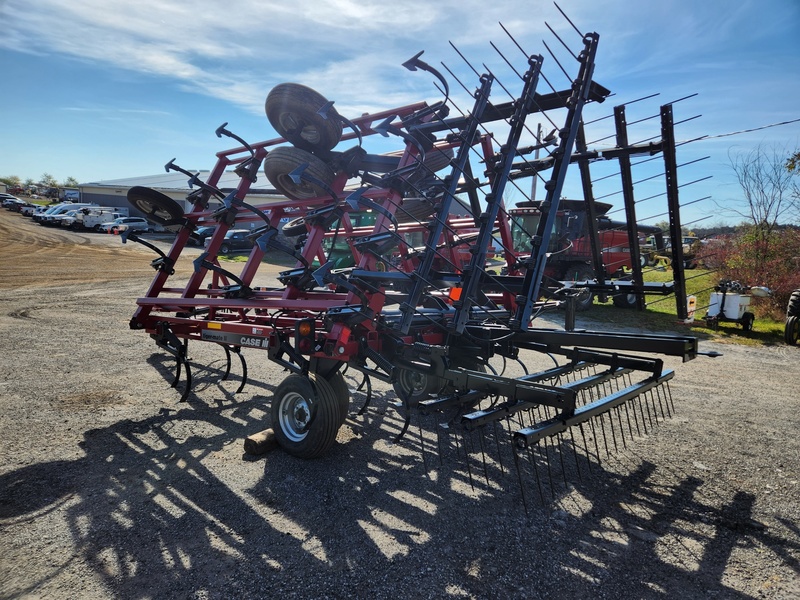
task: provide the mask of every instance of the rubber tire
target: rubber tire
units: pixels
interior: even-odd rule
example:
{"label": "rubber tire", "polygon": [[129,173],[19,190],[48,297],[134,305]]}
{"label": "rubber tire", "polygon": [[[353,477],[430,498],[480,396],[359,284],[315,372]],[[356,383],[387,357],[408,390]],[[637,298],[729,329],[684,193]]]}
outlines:
{"label": "rubber tire", "polygon": [[304,150],[288,146],[281,146],[270,151],[264,161],[264,172],[267,178],[278,191],[291,199],[302,200],[330,195],[324,188],[306,181],[296,184],[288,175],[301,165],[306,164],[306,173],[330,187],[335,177],[335,173],[324,161]]}
{"label": "rubber tire", "polygon": [[271,405],[272,426],[277,442],[288,454],[300,458],[309,459],[321,456],[334,444],[340,425],[340,410],[334,391],[325,379],[320,377],[312,379],[299,374],[291,374],[277,387]]}
{"label": "rubber tire", "polygon": [[135,208],[145,214],[148,219],[162,225],[168,225],[173,224],[183,218],[184,212],[180,205],[176,201],[162,193],[147,187],[141,186],[134,186],[127,191],[127,201]]}
{"label": "rubber tire", "polygon": [[753,330],[753,326],[755,318],[755,314],[748,312],[744,312],[741,321],[742,330],[745,332],[750,332]]}
{"label": "rubber tire", "polygon": [[785,342],[790,345],[797,345],[800,334],[800,316],[791,316],[787,318],[785,328]]}
{"label": "rubber tire", "polygon": [[395,381],[392,383],[394,391],[399,399],[404,401],[409,393],[411,395],[408,399],[411,406],[415,406],[421,401],[429,399],[435,396],[440,392],[444,385],[444,381],[440,378],[404,368],[399,368]]}
{"label": "rubber tire", "polygon": [[299,148],[311,151],[319,149],[330,150],[338,144],[342,135],[342,122],[335,114],[335,109],[331,108],[328,119],[322,116],[317,112],[328,103],[327,99],[313,89],[294,83],[283,83],[274,87],[268,94],[265,104],[265,111],[268,119],[278,134]]}
{"label": "rubber tire", "polygon": [[790,297],[789,301],[787,305],[787,317],[791,317],[793,316],[800,317],[800,289],[793,291]]}
{"label": "rubber tire", "polygon": [[[349,413],[350,397],[350,391],[344,377],[340,371],[337,371],[329,377],[324,379],[330,386],[337,400],[337,404],[340,412],[340,417],[339,422],[340,426],[344,423]],[[315,382],[320,376],[315,373],[310,375]]]}
{"label": "rubber tire", "polygon": [[[584,265],[579,265],[574,269],[567,268],[567,274],[572,281],[586,281],[594,279],[594,273],[590,268]],[[594,298],[594,293],[583,287],[584,291],[577,298],[575,306],[577,312],[584,312],[589,310],[593,304]]]}
{"label": "rubber tire", "polygon": [[220,254],[224,255],[228,255],[231,251],[229,246],[226,244],[222,244],[220,248]]}
{"label": "rubber tire", "polygon": [[637,305],[637,294],[626,293],[628,294],[618,294],[614,295],[612,299],[614,306],[621,308],[630,309],[635,309]]}
{"label": "rubber tire", "polygon": [[282,234],[286,237],[294,237],[306,234],[308,231],[304,217],[298,217],[286,223],[282,228]]}
{"label": "rubber tire", "polygon": [[415,223],[419,222],[426,223],[428,219],[436,210],[436,203],[430,199],[424,198],[405,198],[396,211],[395,215],[398,223]]}

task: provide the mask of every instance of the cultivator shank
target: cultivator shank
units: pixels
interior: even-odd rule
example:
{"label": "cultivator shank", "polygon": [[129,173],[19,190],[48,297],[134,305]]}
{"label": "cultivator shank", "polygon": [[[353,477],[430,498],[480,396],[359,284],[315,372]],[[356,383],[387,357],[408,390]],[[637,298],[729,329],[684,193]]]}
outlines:
{"label": "cultivator shank", "polygon": [[[373,378],[393,385],[402,422],[396,436],[402,438],[417,420],[422,452],[459,455],[469,469],[477,453],[487,474],[507,453],[521,475],[533,475],[541,493],[540,471],[557,449],[570,451],[575,468],[589,470],[601,453],[647,431],[673,411],[667,383],[674,375],[657,355],[694,359],[698,352],[695,338],[556,329],[534,326],[545,310],[568,304],[575,289],[563,285],[550,301],[542,299],[551,237],[569,166],[589,157],[582,131],[583,107],[604,101],[611,93],[593,80],[599,35],[582,35],[576,75],[563,90],[542,90],[544,57],[527,54],[519,93],[514,96],[492,71],[480,76],[470,111],[453,117],[447,80],[417,55],[404,66],[437,76],[446,98],[433,104],[419,103],[350,120],[340,116],[327,99],[302,85],[283,84],[270,91],[265,112],[281,138],[250,145],[221,126],[216,135],[235,138],[242,146],[218,154],[217,165],[205,181],[170,162],[166,169],[186,173],[194,190],[187,196],[188,211],[157,191],[135,188],[128,196],[133,205],[177,234],[171,249],[152,263],[157,272],[148,293],[139,299],[130,327],[145,331],[177,361],[176,385],[183,367],[187,378],[182,400],[190,393],[189,340],[217,343],[225,350],[229,375],[232,354],[239,356],[246,381],[245,351],[265,350],[269,360],[291,371],[272,399],[272,426],[280,446],[293,455],[310,458],[328,452],[348,414],[351,394],[342,372],[360,372],[366,399],[358,414],[369,409]],[[505,202],[509,184],[545,173],[545,196],[537,229],[527,232],[527,249],[519,253]],[[169,285],[192,231],[208,223],[217,227],[203,252],[193,260],[193,273],[184,285]],[[547,118],[557,131],[547,158],[529,158],[533,147],[523,145],[532,118]],[[254,243],[244,267],[221,262],[230,230],[244,228]],[[280,274],[277,287],[255,283],[266,252],[290,255],[296,265]],[[367,140],[376,133],[398,142],[402,149],[380,155],[366,151]],[[253,189],[261,170],[275,188],[267,200]],[[232,167],[240,178],[235,189],[219,189],[220,177]],[[538,356],[555,364],[531,373]],[[492,98],[505,93],[512,97],[507,103]]]}

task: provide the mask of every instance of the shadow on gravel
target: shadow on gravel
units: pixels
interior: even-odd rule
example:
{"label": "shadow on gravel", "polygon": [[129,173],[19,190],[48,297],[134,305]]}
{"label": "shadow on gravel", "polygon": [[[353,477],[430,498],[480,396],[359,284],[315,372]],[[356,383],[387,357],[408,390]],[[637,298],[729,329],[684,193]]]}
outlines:
{"label": "shadow on gravel", "polygon": [[[660,468],[625,451],[590,462],[573,461],[582,474],[568,483],[544,476],[545,468],[555,467],[557,449],[567,456],[571,449],[551,447],[553,461],[534,463],[541,477],[522,486],[510,451],[506,465],[499,464],[504,450],[492,434],[480,439],[438,439],[417,422],[403,441],[391,443],[403,423],[380,392],[364,416],[349,418],[334,450],[322,460],[302,461],[276,451],[253,463],[234,450],[244,437],[265,427],[267,396],[213,405],[198,400],[140,421],[126,421],[84,433],[84,459],[37,464],[0,476],[0,514],[6,523],[41,517],[50,510],[61,509],[71,530],[75,551],[117,597],[405,597],[596,597],[600,590],[609,597],[688,597],[719,593],[730,599],[750,597],[726,586],[723,573],[738,545],[764,545],[799,573],[797,546],[790,546],[752,519],[753,496],[732,490],[730,498],[704,499],[702,478],[676,473],[670,483]],[[198,380],[205,384],[220,374],[213,369]],[[542,486],[544,503],[531,491]],[[521,475],[534,478],[530,464]]]}

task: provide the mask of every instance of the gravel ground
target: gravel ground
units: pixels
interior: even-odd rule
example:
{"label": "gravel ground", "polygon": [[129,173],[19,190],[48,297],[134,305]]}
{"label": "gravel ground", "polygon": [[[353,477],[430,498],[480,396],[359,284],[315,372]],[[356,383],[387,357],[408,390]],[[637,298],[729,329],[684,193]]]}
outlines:
{"label": "gravel ground", "polygon": [[[144,334],[127,329],[136,298],[144,293],[152,277],[149,253],[111,236],[65,232],[43,228],[16,214],[0,210],[0,352],[0,598],[343,598],[356,596],[374,598],[800,598],[799,416],[800,348],[778,345],[756,348],[705,341],[702,349],[724,352],[724,357],[668,365],[678,372],[670,385],[676,413],[644,436],[629,437],[607,456],[565,487],[558,474],[539,483],[556,485],[556,495],[542,503],[530,478],[521,489],[512,463],[492,470],[488,483],[476,454],[468,467],[446,453],[440,465],[429,436],[421,453],[416,432],[398,444],[392,440],[401,423],[388,386],[375,382],[375,398],[363,417],[355,415],[358,397],[331,453],[321,459],[303,462],[277,450],[257,458],[243,453],[243,438],[269,426],[268,405],[272,391],[286,375],[256,351],[246,351],[251,382],[238,395],[239,376],[220,382],[225,357],[207,343],[190,348],[196,386],[187,403],[178,404],[179,392],[170,387],[174,363]],[[191,269],[190,260],[178,265],[178,279]]]}

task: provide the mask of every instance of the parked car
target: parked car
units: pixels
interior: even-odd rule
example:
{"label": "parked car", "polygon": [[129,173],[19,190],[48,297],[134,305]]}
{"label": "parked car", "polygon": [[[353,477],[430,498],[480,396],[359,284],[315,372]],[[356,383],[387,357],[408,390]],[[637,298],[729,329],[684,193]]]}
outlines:
{"label": "parked car", "polygon": [[109,222],[105,223],[101,225],[102,230],[110,234],[117,234],[125,230],[130,229],[134,231],[139,231],[147,233],[151,232],[155,229],[146,219],[138,217],[121,217]]}
{"label": "parked car", "polygon": [[[250,250],[254,247],[254,241],[251,235],[251,230],[235,229],[227,232],[221,245],[219,251],[220,254],[225,255],[235,251]],[[206,237],[205,243],[206,247],[210,241],[210,237]]]}
{"label": "parked car", "polygon": [[207,238],[211,236],[217,227],[215,226],[203,226],[198,228],[190,233],[187,243],[191,245],[203,247]]}
{"label": "parked car", "polygon": [[0,199],[2,199],[2,206],[7,209],[11,210],[15,205],[19,203],[23,203],[24,201],[12,195],[5,194],[0,195]]}

